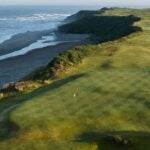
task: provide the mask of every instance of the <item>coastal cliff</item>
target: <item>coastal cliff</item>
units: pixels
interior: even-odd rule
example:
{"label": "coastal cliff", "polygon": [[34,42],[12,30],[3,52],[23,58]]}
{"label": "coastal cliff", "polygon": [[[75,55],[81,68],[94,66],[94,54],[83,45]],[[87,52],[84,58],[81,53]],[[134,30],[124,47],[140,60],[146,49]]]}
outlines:
{"label": "coastal cliff", "polygon": [[[134,26],[133,24],[138,21],[140,21],[140,17],[135,16],[131,15],[120,16],[114,15],[116,16],[109,16],[105,15],[105,11],[111,11],[116,10],[116,8],[112,8],[108,9],[106,8],[101,9],[103,10],[93,11],[81,11],[76,14],[69,17],[64,21],[68,22],[72,22],[60,26],[59,31],[64,33],[79,34],[86,34],[90,36],[89,41],[86,45],[88,46],[82,46],[73,48],[64,53],[61,54],[56,57],[44,68],[42,68],[42,71],[37,72],[30,78],[33,79],[42,79],[42,80],[51,78],[56,77],[62,72],[69,68],[81,63],[83,59],[92,54],[95,50],[97,46],[97,44],[102,43],[109,41],[113,41],[119,39],[136,32],[142,31],[142,27]],[[114,53],[113,47],[111,51],[110,49],[110,55]]]}
{"label": "coastal cliff", "polygon": [[[63,49],[62,53],[57,52],[57,55],[48,61],[48,64],[26,76],[22,81],[5,86],[0,95],[0,148],[3,150],[27,150],[25,149],[36,150],[102,150],[150,150],[150,127],[149,125],[150,119],[149,115],[150,111],[150,75],[150,9],[105,8],[97,11],[81,11],[76,15],[69,17],[69,22],[60,26],[59,31],[67,33],[75,33],[86,34],[86,39],[88,34],[88,39],[79,42],[78,45],[74,44],[71,48],[69,46],[64,49],[64,44],[59,44],[59,50]],[[49,57],[51,53],[50,47],[46,47],[47,52],[42,56],[45,60],[45,55]],[[39,54],[45,53],[43,48],[38,51]],[[76,17],[82,13],[82,17]],[[38,54],[37,58],[41,57]]]}

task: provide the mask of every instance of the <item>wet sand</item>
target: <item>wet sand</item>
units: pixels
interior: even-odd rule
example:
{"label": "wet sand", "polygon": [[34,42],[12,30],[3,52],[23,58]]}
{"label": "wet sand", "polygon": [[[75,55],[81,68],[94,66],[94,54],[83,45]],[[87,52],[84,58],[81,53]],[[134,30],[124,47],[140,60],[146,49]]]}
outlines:
{"label": "wet sand", "polygon": [[52,31],[50,30],[45,30],[41,31],[34,31],[32,32],[30,31],[23,33],[18,34],[13,36],[9,39],[0,44],[0,55],[2,55],[10,53],[14,51],[16,51],[28,46],[33,43],[42,38],[42,36],[46,36],[51,35]]}
{"label": "wet sand", "polygon": [[57,35],[58,39],[63,41],[65,42],[52,46],[48,46],[44,48],[40,48],[35,50],[33,50],[24,55],[14,57],[3,60],[0,61],[0,89],[5,83],[15,82],[21,79],[39,67],[47,65],[52,59],[60,53],[61,53],[75,46],[85,44],[88,42],[87,37],[89,36],[85,35],[79,35],[65,34],[57,33]]}

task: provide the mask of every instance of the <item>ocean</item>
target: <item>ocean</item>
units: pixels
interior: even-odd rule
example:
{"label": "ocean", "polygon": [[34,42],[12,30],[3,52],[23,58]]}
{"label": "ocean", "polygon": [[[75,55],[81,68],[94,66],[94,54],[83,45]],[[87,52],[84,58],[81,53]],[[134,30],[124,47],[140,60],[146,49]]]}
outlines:
{"label": "ocean", "polygon": [[[48,46],[49,45],[54,45],[61,42],[62,41],[55,41],[55,36],[53,32],[53,31],[57,30],[57,28],[62,22],[65,18],[81,10],[89,10],[100,9],[100,6],[0,6],[0,60],[7,59],[7,58],[25,54],[31,50],[34,49]],[[33,36],[33,34],[38,33],[38,35],[33,41],[29,42],[28,42],[20,47],[16,47],[17,43],[12,42],[17,40],[14,38],[17,35],[21,34],[22,36],[26,35],[22,33],[27,33]],[[42,32],[44,31],[49,31],[47,32]],[[7,46],[10,45],[10,47]]]}

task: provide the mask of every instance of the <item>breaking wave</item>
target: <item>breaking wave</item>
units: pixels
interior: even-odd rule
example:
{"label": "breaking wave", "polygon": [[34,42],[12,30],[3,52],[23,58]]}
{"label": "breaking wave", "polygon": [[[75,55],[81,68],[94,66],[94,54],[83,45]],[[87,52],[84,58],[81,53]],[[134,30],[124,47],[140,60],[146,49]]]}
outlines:
{"label": "breaking wave", "polygon": [[30,16],[24,16],[10,17],[4,17],[0,18],[0,21],[13,21],[11,20],[18,21],[41,21],[44,20],[42,21],[51,20],[63,19],[71,15],[72,14],[60,14],[56,13],[50,14],[42,13],[44,14],[40,13],[42,14],[34,14]]}

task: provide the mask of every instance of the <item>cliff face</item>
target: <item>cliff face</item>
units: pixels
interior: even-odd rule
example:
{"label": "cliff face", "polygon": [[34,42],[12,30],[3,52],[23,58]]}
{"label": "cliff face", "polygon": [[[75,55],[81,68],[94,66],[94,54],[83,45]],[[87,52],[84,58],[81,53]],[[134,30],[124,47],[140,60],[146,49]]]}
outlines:
{"label": "cliff face", "polygon": [[137,17],[132,15],[118,16],[116,15],[112,16],[104,15],[104,13],[108,11],[107,10],[111,11],[110,10],[105,8],[99,11],[81,11],[78,13],[74,15],[67,18],[67,19],[69,23],[63,25],[59,27],[59,29],[61,32],[78,34],[91,34],[91,40],[95,41],[96,42],[104,42],[112,40],[115,40],[122,37],[134,32],[138,31],[142,31],[140,27],[133,26],[134,22],[139,21],[141,17]]}
{"label": "cliff face", "polygon": [[69,23],[74,21],[79,20],[85,17],[90,16],[91,16],[97,12],[99,11],[79,11],[79,12],[68,17],[64,20],[65,23]]}
{"label": "cliff face", "polygon": [[116,8],[107,8],[105,7],[99,10],[94,10],[96,11],[92,10],[93,11],[87,10],[82,10],[77,13],[72,15],[68,17],[64,20],[66,23],[70,23],[74,21],[79,20],[85,17],[93,16],[95,14],[101,14],[108,10],[114,9]]}

